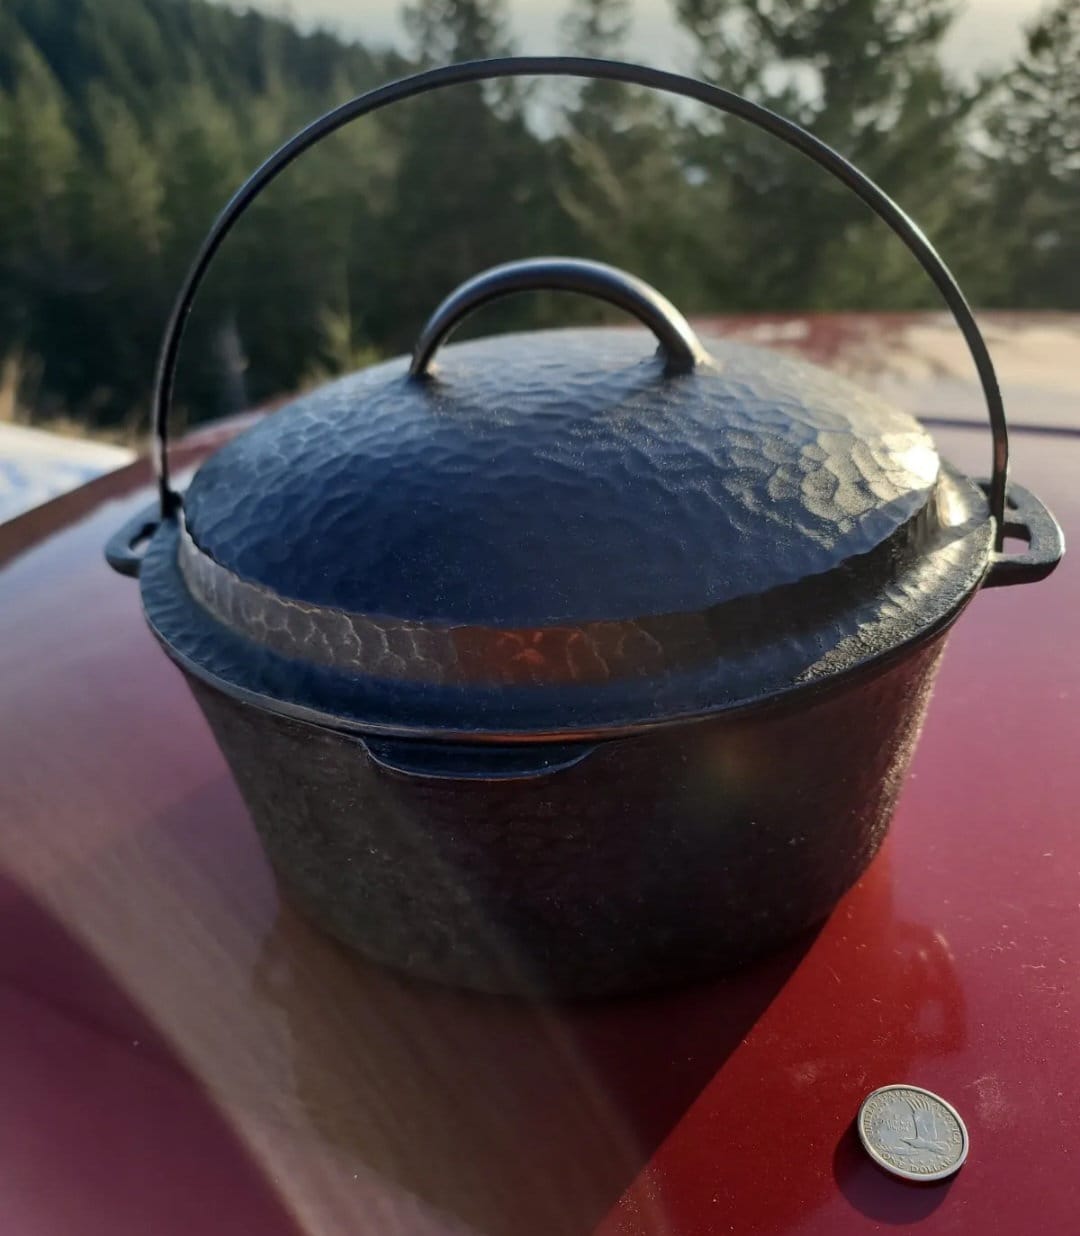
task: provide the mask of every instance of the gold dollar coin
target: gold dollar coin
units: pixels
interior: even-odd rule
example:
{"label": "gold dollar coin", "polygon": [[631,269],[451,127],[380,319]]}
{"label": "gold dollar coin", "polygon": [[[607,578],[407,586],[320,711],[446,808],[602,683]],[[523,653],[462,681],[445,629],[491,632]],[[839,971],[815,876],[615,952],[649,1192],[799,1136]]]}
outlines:
{"label": "gold dollar coin", "polygon": [[864,1148],[873,1160],[886,1171],[908,1180],[929,1182],[948,1178],[962,1166],[968,1154],[969,1142],[967,1130],[959,1114],[953,1106],[932,1092],[913,1086],[894,1084],[879,1088],[866,1097],[860,1108],[857,1121],[858,1134]]}

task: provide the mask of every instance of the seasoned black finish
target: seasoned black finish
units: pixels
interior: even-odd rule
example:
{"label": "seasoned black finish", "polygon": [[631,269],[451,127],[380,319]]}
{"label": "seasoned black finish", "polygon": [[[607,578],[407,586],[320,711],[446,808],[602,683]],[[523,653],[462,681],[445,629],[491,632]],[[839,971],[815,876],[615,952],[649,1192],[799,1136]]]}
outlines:
{"label": "seasoned black finish", "polygon": [[709,341],[714,363],[672,378],[639,331],[594,329],[502,336],[443,348],[436,378],[406,379],[404,358],[377,365],[320,388],[267,418],[217,452],[199,470],[184,499],[185,520],[195,544],[216,563],[289,599],[356,613],[447,624],[531,627],[698,611],[834,570],[892,540],[934,540],[938,515],[921,524],[939,477],[933,439],[912,418],[836,375],[797,360],[738,344]]}
{"label": "seasoned black finish", "polygon": [[[546,58],[450,66],[379,89],[321,118],[276,153],[239,191],[208,236],[183,286],[163,342],[154,408],[161,523],[142,515],[109,542],[109,562],[139,577],[149,625],[189,678],[281,876],[316,920],[370,956],[423,977],[489,990],[597,996],[703,977],[782,941],[823,917],[877,851],[917,736],[946,631],[982,583],[1018,583],[1048,574],[1063,551],[1060,529],[1036,499],[1018,488],[1006,511],[1007,434],[999,391],[985,343],[953,278],[915,224],[861,173],[797,126],[720,89],[651,70],[599,61]],[[487,272],[443,303],[409,364],[397,360],[323,389],[234,441],[202,466],[182,507],[169,485],[166,427],[180,337],[195,293],[225,235],[262,188],[307,147],[354,117],[449,84],[534,73],[592,76],[652,86],[739,115],[808,154],[860,195],[905,241],[944,295],[975,359],[994,431],[993,473],[985,492],[938,459],[928,435],[907,416],[808,366],[718,342],[707,356],[674,309],[634,278],[564,258]],[[461,314],[492,295],[538,282],[595,291],[637,312],[662,341],[660,357],[634,332],[553,332],[444,348],[432,374],[427,361]],[[1025,554],[1003,552],[1005,531],[1029,541]]]}
{"label": "seasoned black finish", "polygon": [[708,364],[710,359],[684,316],[666,299],[647,283],[614,267],[581,259],[541,258],[507,263],[477,275],[457,288],[437,307],[416,341],[408,372],[412,378],[429,376],[436,350],[447,341],[460,322],[477,308],[506,296],[532,290],[555,290],[575,292],[602,299],[633,314],[656,334],[668,374],[690,373],[698,364]]}
{"label": "seasoned black finish", "polygon": [[105,557],[110,566],[121,575],[139,577],[142,560],[142,550],[156,532],[160,521],[160,508],[156,504],[152,507],[141,510],[111,536],[105,546]]}
{"label": "seasoned black finish", "polygon": [[852,570],[840,591],[816,595],[814,578],[700,618],[700,641],[687,663],[665,662],[652,624],[626,640],[637,672],[616,677],[575,679],[565,672],[577,663],[563,640],[552,634],[550,651],[535,641],[527,651],[544,650],[543,668],[562,666],[563,675],[535,681],[509,675],[493,680],[433,680],[431,660],[416,665],[407,632],[387,628],[385,657],[372,670],[346,661],[327,665],[319,650],[344,654],[353,645],[344,634],[335,642],[311,638],[304,659],[275,649],[271,635],[257,641],[243,636],[213,616],[182,580],[176,565],[178,529],[167,520],[147,550],[140,577],[147,620],[170,655],[192,674],[265,709],[357,732],[418,737],[459,737],[482,742],[613,735],[666,725],[685,718],[731,711],[794,694],[910,650],[952,621],[975,591],[989,558],[990,525],[984,517],[971,519],[938,545],[912,560],[911,569],[894,580]]}
{"label": "seasoned black finish", "polygon": [[822,919],[877,852],[917,736],[943,642],[939,638],[877,678],[857,680],[816,704],[735,722],[715,721],[601,745],[578,765],[536,780],[443,780],[395,774],[378,767],[356,738],[262,714],[194,681],[192,687],[228,759],[282,882],[305,910],[329,931],[374,959],[421,977],[491,991],[597,996],[692,981],[745,961]]}
{"label": "seasoned black finish", "polygon": [[1025,542],[1028,548],[1020,553],[1004,551],[995,552],[984,586],[994,587],[1033,582],[1046,578],[1056,567],[1064,554],[1064,538],[1062,529],[1050,512],[1030,491],[1018,485],[1011,485],[1007,493],[1005,535]]}

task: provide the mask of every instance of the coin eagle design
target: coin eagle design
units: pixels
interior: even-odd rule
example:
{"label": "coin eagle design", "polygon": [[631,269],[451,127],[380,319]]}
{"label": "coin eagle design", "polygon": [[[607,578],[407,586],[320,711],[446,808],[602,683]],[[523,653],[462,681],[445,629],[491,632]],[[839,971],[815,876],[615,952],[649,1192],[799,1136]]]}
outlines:
{"label": "coin eagle design", "polygon": [[967,1130],[959,1114],[952,1105],[933,1093],[919,1087],[896,1084],[879,1088],[866,1097],[859,1110],[857,1125],[860,1141],[871,1158],[888,1172],[908,1180],[927,1182],[943,1179],[958,1171],[968,1155],[969,1141]]}

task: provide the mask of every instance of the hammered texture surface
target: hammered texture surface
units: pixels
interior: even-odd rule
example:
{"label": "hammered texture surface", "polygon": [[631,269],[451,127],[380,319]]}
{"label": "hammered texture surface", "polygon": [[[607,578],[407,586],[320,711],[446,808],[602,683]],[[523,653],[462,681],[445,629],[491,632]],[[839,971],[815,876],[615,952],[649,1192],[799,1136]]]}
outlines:
{"label": "hammered texture surface", "polygon": [[828,572],[897,536],[928,504],[940,471],[932,440],[914,419],[835,375],[796,360],[736,343],[705,340],[714,362],[682,376],[666,376],[647,331],[592,329],[503,336],[446,347],[432,379],[409,380],[404,358],[373,367],[307,394],[229,443],[203,464],[186,494],[185,509],[193,541],[211,558],[242,578],[293,600],[373,616],[447,624],[531,627],[702,610]]}
{"label": "hammered texture surface", "polygon": [[371,958],[423,978],[485,990],[595,996],[691,981],[739,964],[821,920],[866,866],[882,840],[920,728],[944,640],[938,637],[877,676],[864,675],[824,698],[742,719],[707,721],[602,744],[572,768],[523,780],[430,779],[387,771],[372,760],[360,739],[253,709],[193,680],[192,688],[218,739],[284,887],[322,927]]}
{"label": "hammered texture surface", "polygon": [[139,581],[147,620],[170,655],[190,672],[285,714],[326,721],[336,727],[410,735],[550,735],[617,731],[671,719],[740,709],[853,672],[923,640],[955,618],[974,593],[987,566],[992,528],[982,496],[972,487],[964,521],[948,528],[904,563],[869,560],[843,569],[827,588],[813,578],[676,622],[674,631],[663,623],[630,624],[620,648],[635,654],[612,659],[606,677],[588,671],[610,647],[580,648],[582,628],[539,632],[529,641],[512,632],[483,635],[451,628],[441,637],[454,656],[442,663],[428,654],[441,645],[427,633],[417,649],[412,631],[397,624],[350,624],[342,614],[331,633],[316,628],[303,605],[289,606],[278,629],[256,605],[247,619],[264,623],[255,639],[214,617],[190,589],[177,564],[181,530],[172,519],[160,526],[145,554]]}

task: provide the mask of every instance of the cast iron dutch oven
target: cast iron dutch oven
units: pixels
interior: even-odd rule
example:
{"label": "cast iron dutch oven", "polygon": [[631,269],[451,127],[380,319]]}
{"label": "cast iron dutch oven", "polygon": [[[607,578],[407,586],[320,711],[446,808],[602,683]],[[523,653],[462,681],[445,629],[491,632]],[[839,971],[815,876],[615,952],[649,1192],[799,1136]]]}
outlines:
{"label": "cast iron dutch oven", "polygon": [[[280,877],[315,920],[371,957],[420,976],[483,989],[592,995],[678,982],[733,965],[821,920],[878,849],[917,737],[947,629],[979,588],[1043,578],[1062,556],[1062,532],[1036,498],[1007,482],[1006,424],[989,354],[960,291],[929,243],[896,205],[842,158],[794,125],[718,88],[656,71],[601,61],[547,58],[492,61],[427,72],[368,94],[313,123],[259,169],[218,219],[183,288],[164,342],[155,410],[161,507],[118,532],[107,553],[117,570],[138,575],[148,624],[187,678],[225,753]],[[652,86],[741,116],[809,154],[851,187],[904,239],[942,292],[970,346],[989,406],[994,440],[992,479],[984,486],[951,468],[915,419],[833,375],[794,360],[721,340],[699,340],[675,307],[636,277],[587,261],[544,258],[501,266],[465,283],[436,309],[413,353],[327,385],[255,425],[203,463],[182,500],[168,482],[165,427],[182,327],[197,287],[223,238],[257,192],[306,147],[356,116],[445,85],[525,74],[593,76]],[[439,346],[471,309],[504,294],[537,288],[580,292],[620,305],[651,331],[624,329],[553,330]],[[1021,555],[1002,552],[1006,532],[1029,542]]]}

